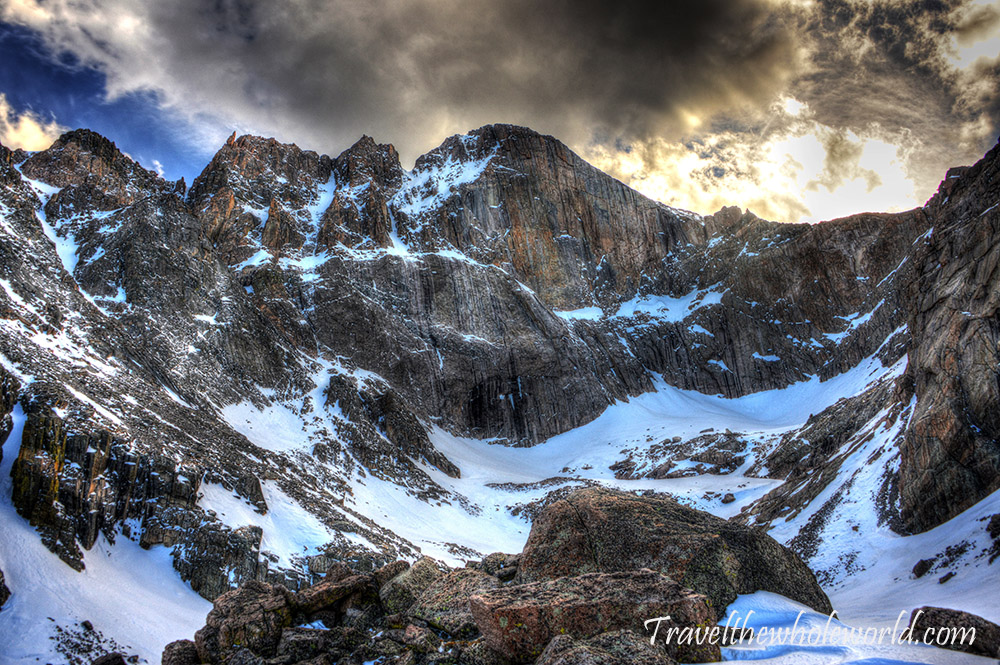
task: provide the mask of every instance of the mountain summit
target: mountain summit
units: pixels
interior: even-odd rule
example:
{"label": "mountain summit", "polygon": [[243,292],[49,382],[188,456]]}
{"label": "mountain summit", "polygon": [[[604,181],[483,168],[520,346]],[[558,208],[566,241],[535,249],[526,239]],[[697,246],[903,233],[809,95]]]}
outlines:
{"label": "mountain summit", "polygon": [[[1000,534],[985,527],[1000,484],[1000,329],[996,324],[1000,252],[1000,147],[972,167],[953,170],[923,208],[896,214],[862,214],[813,225],[781,224],[730,207],[706,217],[654,202],[591,166],[556,139],[522,127],[490,125],[447,140],[405,170],[395,149],[365,136],[335,158],[256,136],[231,137],[188,188],[144,169],[95,132],[77,129],[34,155],[0,148],[0,422],[0,519],[18,546],[0,543],[0,564],[14,595],[0,632],[17,650],[47,632],[46,615],[65,623],[97,606],[100,589],[81,585],[75,613],[16,602],[27,555],[43,546],[60,557],[41,584],[61,585],[66,570],[107,569],[137,542],[136,558],[160,552],[191,589],[210,600],[250,580],[304,589],[341,562],[363,572],[421,552],[457,564],[497,551],[521,551],[531,517],[570,488],[601,483],[670,493],[692,506],[766,529],[805,559],[823,584],[848,596],[879,569],[876,542],[896,542],[900,577],[922,560],[941,577],[960,568],[968,584],[926,588],[962,590],[974,612],[990,601],[967,591],[991,573]],[[10,613],[40,626],[20,637],[3,634]],[[123,624],[118,640],[147,640]],[[920,538],[945,528],[949,541]]]}

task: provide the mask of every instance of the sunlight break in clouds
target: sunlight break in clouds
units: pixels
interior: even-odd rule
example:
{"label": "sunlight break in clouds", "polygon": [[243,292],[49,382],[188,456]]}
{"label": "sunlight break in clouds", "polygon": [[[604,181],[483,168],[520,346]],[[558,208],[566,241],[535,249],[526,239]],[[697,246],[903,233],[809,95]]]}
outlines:
{"label": "sunlight break in clouds", "polygon": [[47,122],[31,111],[26,111],[19,114],[11,107],[4,94],[0,91],[0,143],[11,149],[21,149],[32,151],[48,148],[65,129],[54,120]]}
{"label": "sunlight break in clouds", "polygon": [[890,133],[873,123],[863,130],[836,129],[817,122],[811,116],[807,105],[792,98],[781,98],[771,107],[774,116],[763,134],[749,137],[745,132],[716,132],[678,142],[654,140],[620,149],[611,149],[595,143],[583,155],[597,165],[653,199],[708,215],[729,204],[743,207],[766,219],[785,222],[817,222],[865,211],[897,211],[921,205],[917,186],[906,164],[919,143],[908,131]]}
{"label": "sunlight break in clouds", "polygon": [[[446,138],[495,121],[523,125],[556,137],[627,184],[678,207],[711,213],[726,204],[748,207],[761,216],[788,221],[814,221],[862,211],[891,211],[919,205],[933,193],[949,167],[975,162],[996,142],[1000,113],[1000,0],[951,0],[919,3],[906,0],[706,0],[696,3],[517,0],[471,3],[455,0],[370,1],[316,0],[276,3],[259,0],[161,0],[155,3],[105,0],[0,0],[0,20],[34,35],[51,61],[101,73],[105,102],[145,94],[161,116],[177,119],[185,152],[210,156],[232,131],[259,134],[335,155],[365,134],[396,146],[405,167]],[[156,154],[170,173],[171,155]]]}

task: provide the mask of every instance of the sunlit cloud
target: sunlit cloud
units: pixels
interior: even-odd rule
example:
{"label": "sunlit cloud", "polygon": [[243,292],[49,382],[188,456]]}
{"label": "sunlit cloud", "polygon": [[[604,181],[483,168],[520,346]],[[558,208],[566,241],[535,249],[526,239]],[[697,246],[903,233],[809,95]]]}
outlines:
{"label": "sunlit cloud", "polygon": [[956,10],[956,19],[958,23],[958,30],[949,37],[950,47],[946,56],[953,66],[964,71],[980,60],[995,61],[1000,57],[1000,0],[975,0]]}
{"label": "sunlit cloud", "polygon": [[867,211],[899,211],[922,203],[909,166],[910,159],[920,144],[906,131],[890,134],[874,123],[862,131],[835,129],[812,120],[806,105],[792,98],[782,98],[772,107],[778,114],[771,126],[779,127],[764,135],[748,136],[741,132],[719,132],[678,142],[655,140],[621,150],[594,144],[584,155],[596,164],[652,198],[707,215],[727,205],[739,205],[765,218],[788,222],[815,222]]}
{"label": "sunlit cloud", "polygon": [[498,121],[526,125],[577,146],[587,141],[595,131],[614,137],[678,136],[734,105],[760,103],[785,85],[801,62],[794,37],[781,15],[765,0],[704,0],[698,3],[665,3],[655,0],[615,4],[599,0],[553,0],[543,6],[529,0],[469,3],[458,0],[352,3],[347,0],[303,0],[295,2],[169,0],[140,4],[127,0],[20,0],[0,6],[0,20],[34,30],[53,54],[72,54],[74,61],[105,74],[108,101],[136,92],[154,93],[164,109],[187,116],[193,125],[216,124],[218,133],[196,129],[191,136],[224,139],[232,129],[266,134],[325,152],[346,148],[364,133],[394,144],[408,163],[450,135]]}
{"label": "sunlit cloud", "polygon": [[163,114],[189,124],[183,135],[198,155],[214,151],[231,131],[266,135],[334,155],[365,133],[397,146],[405,166],[448,136],[490,123],[511,121],[557,137],[598,166],[652,197],[706,214],[735,203],[776,221],[815,221],[863,211],[892,211],[919,205],[933,193],[948,167],[975,161],[996,141],[1000,115],[1000,0],[950,0],[928,4],[893,0],[704,0],[698,3],[666,3],[656,0],[612,4],[601,0],[498,0],[488,3],[441,0],[388,1],[302,0],[296,2],[168,0],[148,4],[119,0],[0,0],[0,19],[35,32],[51,53],[105,74],[105,99],[146,94]]}
{"label": "sunlit cloud", "polygon": [[65,129],[54,120],[45,120],[38,115],[30,111],[26,111],[19,113],[11,107],[5,95],[0,91],[0,144],[12,149],[23,149],[29,151],[35,151],[48,148]]}

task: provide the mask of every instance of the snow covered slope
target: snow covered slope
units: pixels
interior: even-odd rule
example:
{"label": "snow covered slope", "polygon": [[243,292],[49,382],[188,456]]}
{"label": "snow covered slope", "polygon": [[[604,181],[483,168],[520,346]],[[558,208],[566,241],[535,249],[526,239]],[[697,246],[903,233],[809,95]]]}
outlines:
{"label": "snow covered slope", "polygon": [[[989,316],[994,277],[973,269],[975,249],[953,258],[944,276],[929,267],[952,235],[971,243],[999,220],[983,203],[998,188],[988,167],[967,172],[925,208],[896,215],[864,215],[808,227],[773,223],[731,208],[705,218],[651,202],[588,165],[553,138],[500,124],[450,139],[405,171],[393,148],[363,139],[335,159],[257,137],[231,138],[187,193],[129,160],[107,140],[81,129],[35,155],[0,150],[0,429],[5,434],[0,484],[0,569],[14,594],[0,613],[1,662],[92,655],[116,645],[153,663],[165,641],[192,634],[214,597],[252,579],[299,587],[315,582],[337,561],[368,571],[389,560],[429,555],[456,566],[494,551],[520,551],[535,513],[561,491],[594,483],[669,493],[689,505],[764,528],[798,552],[818,575],[845,621],[884,623],[917,604],[948,604],[999,620],[1000,607],[987,591],[999,545],[989,529],[997,513],[992,375]],[[964,412],[934,391],[954,371],[948,340],[965,339],[977,381],[966,387],[975,407]],[[923,293],[941,290],[957,302],[946,311],[915,309]],[[151,602],[162,596],[170,616],[144,632]],[[886,656],[850,651],[854,661]]]}

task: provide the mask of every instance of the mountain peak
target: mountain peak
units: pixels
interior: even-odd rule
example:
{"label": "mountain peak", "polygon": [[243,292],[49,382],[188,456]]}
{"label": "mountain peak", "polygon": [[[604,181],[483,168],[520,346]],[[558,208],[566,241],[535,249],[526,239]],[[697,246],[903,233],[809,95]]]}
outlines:
{"label": "mountain peak", "polygon": [[166,185],[165,181],[157,174],[143,167],[130,157],[121,152],[113,141],[89,129],[77,129],[63,134],[47,149],[34,154],[24,162],[23,171],[29,177],[59,187],[89,183],[103,182],[101,189],[127,188],[130,181],[138,188]]}
{"label": "mountain peak", "polygon": [[417,159],[415,169],[418,170],[450,158],[460,161],[480,159],[492,154],[500,154],[516,160],[527,160],[542,156],[551,151],[571,153],[568,148],[554,137],[542,134],[527,127],[510,124],[488,124],[464,134],[453,135],[444,140],[441,145]]}
{"label": "mountain peak", "polygon": [[114,158],[119,151],[115,143],[106,137],[92,130],[85,128],[78,128],[63,134],[50,146],[49,150],[62,148],[71,144],[75,144],[86,150],[98,154],[104,154],[110,158]]}
{"label": "mountain peak", "polygon": [[209,163],[191,185],[188,198],[197,205],[224,187],[229,187],[249,201],[253,201],[257,207],[267,208],[273,196],[278,195],[278,190],[296,189],[296,183],[305,180],[310,188],[315,181],[324,181],[329,177],[331,166],[330,157],[302,149],[294,143],[289,144],[280,142],[276,139],[247,134],[237,137],[234,132],[220,148]]}
{"label": "mountain peak", "polygon": [[353,186],[369,181],[384,185],[390,189],[396,189],[402,181],[403,171],[397,150],[392,144],[379,144],[370,136],[364,135],[335,159],[335,167],[339,180]]}
{"label": "mountain peak", "polygon": [[[106,600],[102,570],[135,557],[104,557],[109,547],[157,548],[172,581],[177,571],[205,598],[216,598],[238,584],[270,582],[301,590],[345,561],[371,572],[391,557],[502,561],[488,552],[524,537],[523,520],[575,484],[628,482],[631,489],[679,489],[692,501],[757,527],[772,524],[815,566],[819,581],[862,589],[877,578],[894,584],[899,598],[915,589],[912,562],[932,556],[966,576],[944,588],[928,576],[922,583],[949,593],[990,578],[984,520],[997,510],[995,500],[945,530],[967,557],[953,560],[941,539],[894,540],[890,568],[874,566],[885,525],[928,530],[1000,487],[997,300],[1000,212],[996,160],[956,173],[948,202],[904,213],[860,216],[813,226],[772,223],[734,206],[703,219],[657,203],[588,164],[560,141],[516,125],[496,124],[448,138],[406,174],[394,147],[363,136],[335,159],[259,136],[229,136],[184,201],[98,134],[78,129],[28,160],[27,175],[69,186],[33,188],[19,177],[12,152],[0,148],[0,184],[0,207],[0,429],[17,427],[0,479],[11,479],[0,531],[17,537],[0,558],[13,590],[38,580],[42,599],[63,599],[67,588],[43,545],[99,583],[89,606],[77,592],[61,615],[33,601],[12,604],[17,625],[65,628],[87,615],[112,625],[126,603]],[[546,445],[526,467],[524,454],[484,442]],[[46,634],[20,643],[32,658]],[[38,529],[15,527],[15,509]],[[13,634],[0,628],[7,655]]]}

